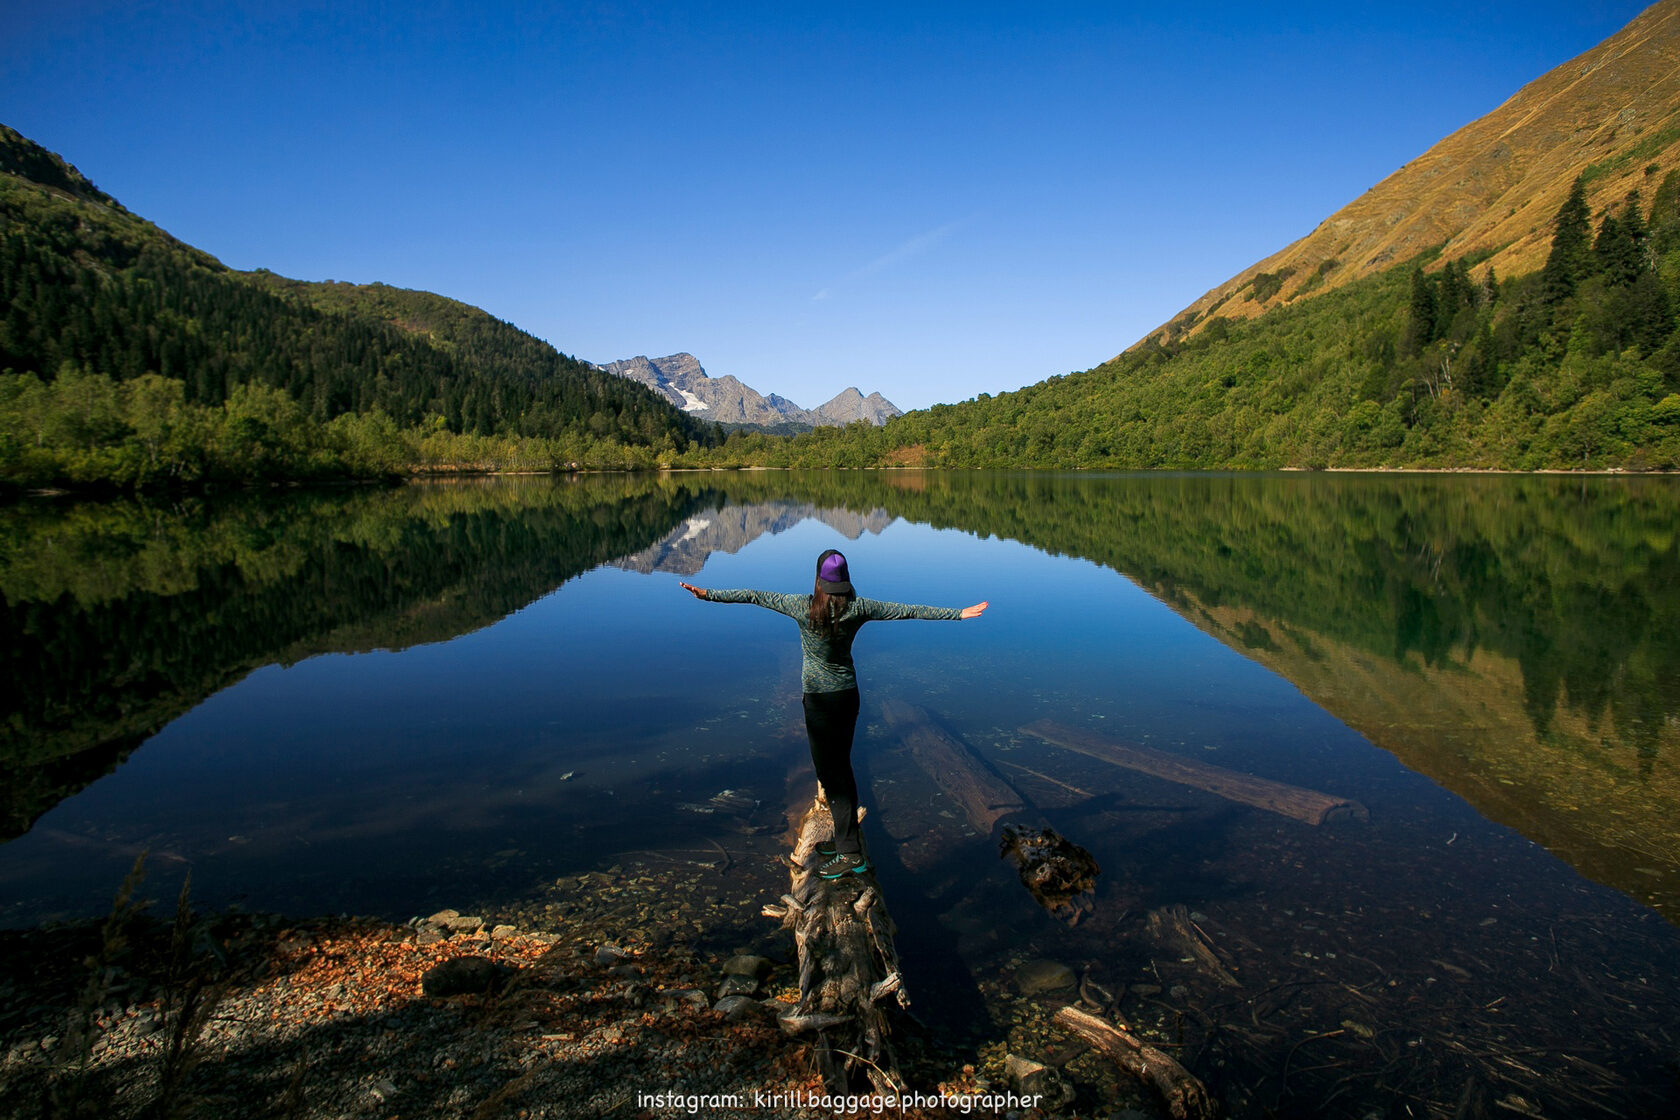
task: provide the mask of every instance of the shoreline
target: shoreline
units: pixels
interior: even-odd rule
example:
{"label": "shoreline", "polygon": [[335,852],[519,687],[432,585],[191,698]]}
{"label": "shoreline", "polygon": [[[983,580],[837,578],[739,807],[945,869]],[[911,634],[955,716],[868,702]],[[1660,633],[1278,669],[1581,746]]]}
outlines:
{"label": "shoreline", "polygon": [[0,505],[15,504],[22,500],[93,499],[199,496],[215,494],[254,494],[269,491],[308,489],[329,490],[376,486],[395,486],[474,479],[699,474],[763,472],[812,472],[861,473],[866,472],[1035,473],[1047,475],[1238,476],[1335,474],[1340,475],[1477,475],[1514,477],[1647,478],[1680,476],[1678,469],[1631,469],[1626,467],[1513,469],[1490,467],[1426,467],[1422,466],[1221,468],[1036,467],[1032,466],[948,467],[899,464],[852,467],[784,467],[750,464],[739,466],[653,466],[640,468],[508,469],[413,470],[390,478],[355,478],[210,484],[188,487],[133,489],[97,483],[81,486],[59,485],[19,488],[8,496],[0,489]]}
{"label": "shoreline", "polygon": [[[121,900],[106,919],[0,932],[0,1114],[22,1118],[97,1115],[103,1118],[278,1116],[304,1120],[404,1117],[691,1117],[815,1120],[841,1115],[826,1095],[807,1043],[781,1029],[776,1016],[798,1000],[792,938],[760,914],[762,883],[738,881],[722,894],[712,867],[655,879],[643,867],[569,877],[551,901],[468,915],[450,908],[405,923],[347,915],[298,918],[228,909],[172,923]],[[965,1048],[941,1039],[914,1018],[899,1019],[892,1039],[912,1093],[978,1099],[1010,1092],[1001,1044]],[[999,1116],[1036,1120],[1047,1112],[914,1106],[889,1112],[904,1117]],[[1081,1109],[1056,1116],[1109,1115]]]}

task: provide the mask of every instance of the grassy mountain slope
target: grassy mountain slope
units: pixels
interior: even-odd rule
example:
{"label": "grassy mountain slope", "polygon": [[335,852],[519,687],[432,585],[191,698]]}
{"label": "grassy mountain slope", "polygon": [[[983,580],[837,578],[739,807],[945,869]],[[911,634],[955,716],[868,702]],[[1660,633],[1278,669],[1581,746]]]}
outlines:
{"label": "grassy mountain slope", "polygon": [[1666,172],[1680,165],[1680,0],[1662,0],[1606,41],[1523,87],[1501,107],[1448,136],[1335,213],[1306,236],[1210,290],[1150,337],[1164,342],[1201,327],[1208,317],[1251,318],[1291,300],[1324,293],[1440,247],[1442,261],[1471,257],[1509,277],[1534,272],[1544,263],[1551,239],[1551,221],[1578,175],[1587,177],[1589,203],[1596,214],[1623,200],[1631,189],[1649,192]]}
{"label": "grassy mountain slope", "polygon": [[742,436],[687,457],[696,464],[827,466],[897,465],[1146,469],[1312,468],[1680,469],[1680,267],[1680,70],[1680,0],[1665,0],[1606,43],[1528,87],[1497,113],[1449,138],[1303,240],[1224,285],[1163,329],[1104,365],[1006,393],[910,413],[875,431],[816,432],[782,445]]}
{"label": "grassy mountain slope", "polygon": [[641,465],[712,434],[646,389],[600,373],[481,311],[442,297],[381,286],[315,285],[234,271],[124,209],[56,156],[0,125],[0,473],[0,484],[98,482],[124,485],[380,474],[426,466]]}

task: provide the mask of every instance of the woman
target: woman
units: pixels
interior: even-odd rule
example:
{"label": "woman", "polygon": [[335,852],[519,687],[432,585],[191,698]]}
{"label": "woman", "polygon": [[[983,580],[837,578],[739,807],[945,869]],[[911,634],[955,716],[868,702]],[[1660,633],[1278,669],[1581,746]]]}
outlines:
{"label": "woman", "polygon": [[752,590],[707,590],[683,582],[681,586],[699,599],[714,602],[755,604],[789,616],[799,624],[803,657],[802,674],[803,705],[815,772],[827,795],[834,824],[834,844],[819,846],[819,874],[827,880],[870,870],[862,852],[857,815],[857,789],[850,758],[860,701],[851,649],[856,632],[866,621],[912,619],[953,620],[978,618],[988,605],[986,601],[961,609],[882,602],[855,597],[845,556],[832,548],[819,555],[814,589],[811,595],[794,595]]}

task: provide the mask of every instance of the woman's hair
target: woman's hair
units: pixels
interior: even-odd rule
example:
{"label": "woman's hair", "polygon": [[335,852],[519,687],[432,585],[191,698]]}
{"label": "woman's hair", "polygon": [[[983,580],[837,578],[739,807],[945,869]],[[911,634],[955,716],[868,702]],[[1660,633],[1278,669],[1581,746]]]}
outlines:
{"label": "woman's hair", "polygon": [[819,581],[814,587],[808,617],[813,626],[825,636],[832,636],[837,621],[846,611],[855,597],[850,594],[826,592],[821,586]]}

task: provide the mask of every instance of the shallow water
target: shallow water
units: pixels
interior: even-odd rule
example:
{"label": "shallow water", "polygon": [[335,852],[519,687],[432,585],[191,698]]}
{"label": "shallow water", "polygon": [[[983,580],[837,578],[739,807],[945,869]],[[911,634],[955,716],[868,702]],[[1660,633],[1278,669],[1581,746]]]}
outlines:
{"label": "shallow water", "polygon": [[[1025,960],[1056,959],[1118,999],[1119,1014],[1181,1042],[1180,1056],[1241,1114],[1510,1113],[1647,1115],[1674,1103],[1679,904],[1680,488],[1672,480],[899,474],[497,481],[173,505],[45,503],[0,513],[8,668],[23,687],[8,713],[4,761],[11,840],[0,851],[0,920],[11,926],[100,913],[137,853],[148,852],[150,893],[167,898],[188,866],[199,901],[297,913],[423,914],[445,906],[508,914],[600,907],[605,934],[773,944],[750,914],[783,890],[786,816],[810,797],[793,623],[753,607],[696,603],[676,583],[802,591],[821,549],[844,549],[862,594],[898,601],[993,605],[978,623],[873,623],[856,644],[865,700],[855,761],[871,812],[864,831],[900,930],[917,1010],[960,1049],[1000,1039],[1037,1056],[1063,1043],[1011,978]],[[1103,866],[1093,913],[1071,929],[1041,912],[939,775],[925,774],[881,715],[886,699],[915,704]],[[1053,746],[1020,729],[1044,718],[1124,743],[1359,801],[1370,817],[1317,826]],[[719,903],[662,915],[657,885],[709,881]],[[1096,1095],[1103,1078],[1083,1056],[1067,1073]]]}

